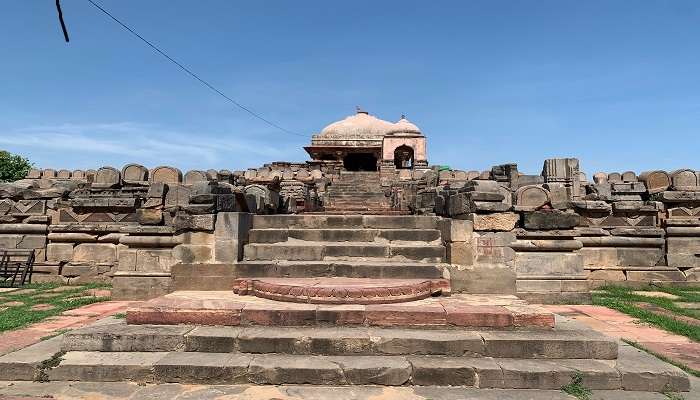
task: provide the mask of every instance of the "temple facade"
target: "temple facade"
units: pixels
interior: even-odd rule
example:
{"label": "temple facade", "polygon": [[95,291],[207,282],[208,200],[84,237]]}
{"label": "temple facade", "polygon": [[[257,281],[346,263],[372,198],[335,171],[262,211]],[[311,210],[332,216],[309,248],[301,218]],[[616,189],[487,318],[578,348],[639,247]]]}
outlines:
{"label": "temple facade", "polygon": [[358,108],[356,114],[326,126],[320,133],[312,136],[311,145],[305,147],[311,158],[313,164],[319,165],[324,172],[332,173],[364,171],[370,172],[379,171],[386,173],[406,169],[427,169],[428,165],[426,154],[426,138],[418,127],[402,116],[398,122],[394,123],[380,119]]}

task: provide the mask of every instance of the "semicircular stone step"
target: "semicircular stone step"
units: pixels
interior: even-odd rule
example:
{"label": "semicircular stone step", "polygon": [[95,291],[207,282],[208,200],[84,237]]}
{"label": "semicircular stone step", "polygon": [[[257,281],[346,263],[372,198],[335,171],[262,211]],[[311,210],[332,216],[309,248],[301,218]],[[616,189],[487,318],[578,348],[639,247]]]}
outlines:
{"label": "semicircular stone step", "polygon": [[233,292],[242,295],[250,295],[273,300],[298,303],[325,304],[385,304],[412,301],[440,295],[449,295],[449,281],[445,279],[377,279],[334,277],[315,277],[311,278],[243,278],[236,280]]}

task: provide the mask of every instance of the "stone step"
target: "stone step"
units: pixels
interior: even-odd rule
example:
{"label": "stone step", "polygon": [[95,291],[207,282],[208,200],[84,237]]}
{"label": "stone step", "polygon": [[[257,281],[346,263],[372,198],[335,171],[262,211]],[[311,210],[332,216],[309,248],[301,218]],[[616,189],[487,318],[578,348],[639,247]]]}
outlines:
{"label": "stone step", "polygon": [[324,200],[324,204],[328,205],[332,203],[339,203],[349,205],[359,205],[366,206],[372,204],[379,204],[390,203],[389,199],[383,197],[371,196],[342,195],[328,195]]}
{"label": "stone step", "polygon": [[363,229],[299,229],[272,228],[268,229],[251,229],[249,235],[249,243],[271,243],[286,242],[291,239],[306,241],[325,242],[343,242],[347,241],[362,242],[385,241],[412,241],[431,242],[440,240],[441,235],[439,230],[433,229],[375,229],[371,228]]}
{"label": "stone step", "polygon": [[253,218],[253,229],[278,228],[356,228],[399,229],[436,229],[438,218],[430,216],[393,216],[371,215],[303,215],[255,215]]}
{"label": "stone step", "polygon": [[60,364],[45,371],[47,378],[53,381],[118,381],[229,384],[252,383],[260,385],[302,384],[319,385],[382,385],[386,386],[423,385],[455,386],[487,388],[548,389],[556,390],[570,383],[575,376],[582,376],[582,386],[596,390],[688,391],[690,384],[687,375],[678,368],[667,366],[660,361],[643,357],[643,365],[630,365],[630,361],[639,362],[635,358],[613,362],[590,360],[530,360],[429,356],[328,356],[268,354],[167,352],[68,352],[61,357]]}
{"label": "stone step", "polygon": [[327,277],[372,278],[401,278],[405,279],[418,278],[440,279],[445,277],[445,264],[436,263],[402,262],[304,261],[271,261],[245,261],[235,264],[176,264],[171,268],[172,290],[231,290],[236,279],[244,277],[289,277],[294,278]]}
{"label": "stone step", "polygon": [[135,352],[173,352],[177,351],[194,352],[276,354],[307,355],[442,355],[456,357],[482,357],[528,359],[596,359],[615,360],[618,354],[618,345],[616,340],[591,330],[574,330],[560,329],[532,332],[505,331],[419,330],[413,329],[352,327],[233,327],[178,325],[127,325],[123,320],[116,323],[83,328],[66,333],[62,343],[62,351]]}
{"label": "stone step", "polygon": [[340,194],[373,195],[385,197],[384,192],[379,188],[365,187],[359,188],[353,185],[349,185],[346,187],[339,187],[333,186],[328,188],[326,192],[328,194],[334,194],[332,195]]}
{"label": "stone step", "polygon": [[352,215],[354,216],[358,214],[366,215],[387,216],[398,216],[411,215],[411,212],[407,210],[395,210],[389,207],[379,208],[361,208],[357,209],[347,208],[324,207],[324,211],[312,212],[304,212],[305,215]]}
{"label": "stone step", "polygon": [[441,245],[423,244],[380,244],[372,242],[348,242],[340,244],[332,242],[285,242],[281,243],[252,243],[244,246],[244,260],[278,260],[313,261],[351,259],[383,259],[410,260],[426,262],[443,262],[445,258],[445,247]]}
{"label": "stone step", "polygon": [[235,294],[231,291],[178,291],[145,302],[127,311],[127,322],[131,324],[149,324],[164,325],[183,324],[237,326],[259,325],[264,326],[369,326],[447,329],[483,328],[500,329],[551,329],[554,325],[554,314],[540,307],[530,305],[514,296],[504,295],[477,295],[455,294],[449,297],[431,297],[426,299],[401,303],[364,305],[358,304],[335,305],[291,303]]}
{"label": "stone step", "polygon": [[319,304],[379,304],[400,303],[424,299],[433,296],[446,296],[450,294],[450,284],[448,279],[375,279],[369,278],[318,277],[314,278],[240,278],[235,282],[233,290],[236,294],[252,296],[284,302]]}

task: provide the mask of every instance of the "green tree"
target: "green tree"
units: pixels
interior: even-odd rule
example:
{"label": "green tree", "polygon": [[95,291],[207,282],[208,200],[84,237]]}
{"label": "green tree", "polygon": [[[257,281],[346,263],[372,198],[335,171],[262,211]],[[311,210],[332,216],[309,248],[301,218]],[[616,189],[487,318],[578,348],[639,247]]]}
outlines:
{"label": "green tree", "polygon": [[16,155],[4,150],[0,150],[0,182],[12,182],[24,178],[33,165],[29,160],[19,155]]}

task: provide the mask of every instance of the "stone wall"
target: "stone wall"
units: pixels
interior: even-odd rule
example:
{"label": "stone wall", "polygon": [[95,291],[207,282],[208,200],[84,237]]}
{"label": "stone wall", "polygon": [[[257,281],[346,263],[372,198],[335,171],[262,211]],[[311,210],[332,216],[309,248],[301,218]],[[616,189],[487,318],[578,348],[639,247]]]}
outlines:
{"label": "stone wall", "polygon": [[135,293],[157,294],[167,290],[171,266],[177,263],[237,262],[243,244],[226,227],[230,222],[227,214],[293,212],[314,207],[317,203],[315,178],[301,169],[288,176],[286,169],[279,174],[246,177],[246,172],[214,171],[190,171],[184,174],[176,168],[164,166],[149,169],[137,164],[129,164],[120,169],[105,167],[94,170],[31,170],[25,179],[16,182],[0,184],[0,249],[36,249],[34,282],[55,281],[69,284],[90,281],[113,281],[117,297],[122,291],[125,298]]}
{"label": "stone wall", "polygon": [[536,301],[555,301],[588,297],[588,289],[608,283],[639,285],[651,282],[700,282],[700,172],[688,169],[670,172],[650,171],[637,176],[634,172],[614,173],[596,173],[591,183],[579,169],[579,162],[575,159],[552,159],[545,161],[541,175],[524,175],[519,173],[515,164],[498,165],[486,172],[444,171],[429,171],[419,180],[412,209],[417,214],[436,214],[470,222],[471,239],[448,245],[454,277],[460,276],[467,291],[477,290],[471,282],[492,274],[507,285],[509,272],[516,277],[512,288],[501,287],[502,292],[512,291]]}
{"label": "stone wall", "polygon": [[[580,168],[578,159],[546,159],[540,175],[520,174],[516,164],[502,164],[483,172],[433,169],[401,170],[388,179],[393,211],[444,216],[443,231],[454,292],[513,293],[538,301],[557,301],[588,298],[589,288],[609,283],[639,285],[654,282],[700,282],[700,173],[695,170],[595,173],[590,181]],[[228,264],[240,260],[248,221],[246,214],[298,213],[322,209],[327,186],[337,178],[317,163],[277,163],[243,171],[214,170],[185,172],[165,166],[149,169],[134,163],[120,169],[105,167],[94,170],[31,170],[25,180],[0,185],[0,248],[37,250],[34,281],[57,281],[68,283],[91,281],[113,281],[116,295],[150,297],[168,290],[171,267],[176,264]]]}

